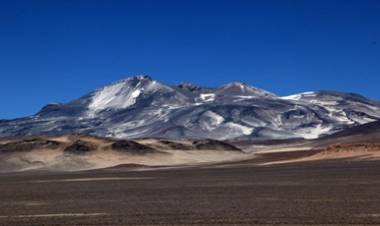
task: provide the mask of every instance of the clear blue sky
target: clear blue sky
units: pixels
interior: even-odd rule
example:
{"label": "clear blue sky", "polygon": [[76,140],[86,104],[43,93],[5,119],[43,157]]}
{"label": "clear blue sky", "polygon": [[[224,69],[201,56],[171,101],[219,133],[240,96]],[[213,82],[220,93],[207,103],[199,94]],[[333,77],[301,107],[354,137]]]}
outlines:
{"label": "clear blue sky", "polygon": [[241,81],[283,95],[305,91],[328,89],[355,92],[380,100],[380,0],[348,0],[302,0],[298,1],[284,0],[238,1],[208,0],[174,1],[156,0],[112,1],[48,0],[44,1],[30,0],[0,0],[0,118],[12,118],[33,114],[48,102],[67,102],[107,83],[136,74],[148,74],[164,83],[175,83],[186,81],[201,85],[216,86],[233,81]]}

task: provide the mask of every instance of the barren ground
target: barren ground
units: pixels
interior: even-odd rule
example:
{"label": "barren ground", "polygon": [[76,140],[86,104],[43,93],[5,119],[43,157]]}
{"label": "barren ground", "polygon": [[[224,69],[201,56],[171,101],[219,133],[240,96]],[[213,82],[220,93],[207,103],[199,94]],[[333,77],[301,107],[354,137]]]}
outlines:
{"label": "barren ground", "polygon": [[115,225],[237,225],[274,224],[302,225],[306,224],[325,225],[380,224],[380,161],[352,161],[346,160],[333,160],[259,166],[247,161],[223,165],[165,168],[167,169],[131,171],[126,167],[70,173],[34,172],[0,174],[0,225]]}

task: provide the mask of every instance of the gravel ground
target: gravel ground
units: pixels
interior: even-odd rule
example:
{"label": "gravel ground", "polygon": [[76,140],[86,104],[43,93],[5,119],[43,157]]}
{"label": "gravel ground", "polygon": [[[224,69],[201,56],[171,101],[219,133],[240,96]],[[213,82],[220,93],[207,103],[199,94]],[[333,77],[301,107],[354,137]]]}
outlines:
{"label": "gravel ground", "polygon": [[256,166],[246,161],[242,164],[235,164],[162,169],[158,170],[132,171],[122,168],[70,173],[34,172],[0,174],[0,225],[34,225],[38,226],[49,225],[256,225],[327,225],[380,224],[380,161],[336,161],[266,166]]}

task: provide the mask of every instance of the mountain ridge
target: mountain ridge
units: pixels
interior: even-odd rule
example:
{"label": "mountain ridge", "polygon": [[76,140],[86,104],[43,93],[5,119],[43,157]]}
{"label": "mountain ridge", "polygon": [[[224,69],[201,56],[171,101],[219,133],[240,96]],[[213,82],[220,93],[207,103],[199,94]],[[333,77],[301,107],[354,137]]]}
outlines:
{"label": "mountain ridge", "polygon": [[123,138],[135,138],[152,137],[178,139],[193,139],[202,138],[222,140],[233,139],[278,139],[301,138],[312,139],[380,119],[380,103],[357,94],[332,91],[321,91],[307,92],[286,96],[278,96],[268,91],[239,82],[232,82],[219,87],[204,87],[186,83],[175,85],[168,85],[155,80],[151,77],[146,75],[140,75],[131,77],[108,84],[66,104],[57,103],[45,105],[39,112],[32,116],[11,120],[0,120],[0,136],[60,135],[70,133],[81,133],[106,137]]}

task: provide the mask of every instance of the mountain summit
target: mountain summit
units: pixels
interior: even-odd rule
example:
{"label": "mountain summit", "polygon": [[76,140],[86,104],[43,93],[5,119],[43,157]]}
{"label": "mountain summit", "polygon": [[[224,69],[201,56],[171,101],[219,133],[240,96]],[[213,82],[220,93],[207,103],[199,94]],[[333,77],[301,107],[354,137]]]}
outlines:
{"label": "mountain summit", "polygon": [[259,96],[266,97],[270,97],[270,96],[274,97],[275,95],[264,90],[254,87],[249,86],[246,84],[239,82],[234,82],[226,85],[220,88],[217,92],[217,94],[229,96],[229,95],[240,96],[254,96],[261,97]]}
{"label": "mountain summit", "polygon": [[11,136],[56,135],[71,133],[81,133],[93,135],[120,138],[132,138],[157,137],[177,139],[197,138],[207,138],[223,140],[230,139],[276,139],[299,138],[313,139],[326,134],[330,134],[353,126],[367,123],[380,119],[380,103],[355,94],[329,91],[310,92],[281,97],[267,91],[238,82],[231,83],[218,88],[201,87],[190,84],[168,85],[157,81],[146,75],[132,77],[113,83],[98,89],[78,99],[66,104],[50,104],[41,109],[38,113],[32,116],[13,120],[0,120],[0,137]]}

